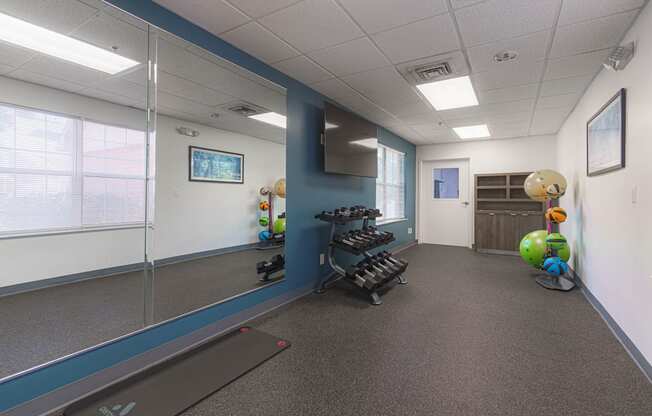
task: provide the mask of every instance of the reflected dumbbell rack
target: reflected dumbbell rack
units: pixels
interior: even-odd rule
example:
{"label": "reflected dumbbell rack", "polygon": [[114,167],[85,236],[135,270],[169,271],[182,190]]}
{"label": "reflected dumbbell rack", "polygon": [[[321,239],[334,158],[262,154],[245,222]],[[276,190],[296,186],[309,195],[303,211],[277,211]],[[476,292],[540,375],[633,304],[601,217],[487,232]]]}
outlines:
{"label": "reflected dumbbell rack", "polygon": [[[387,287],[389,283],[396,281],[400,284],[408,284],[403,275],[409,264],[405,261],[397,258],[385,251],[375,254],[369,252],[374,249],[388,244],[394,240],[393,233],[381,231],[374,227],[369,225],[369,221],[382,216],[379,210],[362,206],[355,206],[349,208],[345,207],[317,214],[315,218],[330,223],[329,246],[327,252],[327,258],[330,266],[334,270],[334,274],[320,282],[316,293],[322,293],[340,279],[348,282],[369,296],[373,305],[383,304],[378,291]],[[364,256],[363,260],[346,268],[337,263],[334,256],[335,248],[359,256]],[[362,221],[362,228],[337,233],[337,226],[346,225],[355,221]]]}

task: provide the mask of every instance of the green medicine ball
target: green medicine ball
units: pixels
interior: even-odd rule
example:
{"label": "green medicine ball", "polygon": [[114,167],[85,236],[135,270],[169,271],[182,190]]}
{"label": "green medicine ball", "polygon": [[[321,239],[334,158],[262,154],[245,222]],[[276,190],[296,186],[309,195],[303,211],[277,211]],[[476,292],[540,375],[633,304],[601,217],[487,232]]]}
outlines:
{"label": "green medicine ball", "polygon": [[278,219],[274,221],[273,228],[273,232],[276,234],[284,233],[286,229],[286,219],[284,218],[278,218]]}
{"label": "green medicine ball", "polygon": [[263,216],[259,218],[259,224],[264,227],[269,225],[269,218],[267,216]]}
{"label": "green medicine ball", "polygon": [[559,250],[560,249],[567,245],[567,241],[565,237],[561,234],[559,233],[550,233],[546,238],[546,242],[549,247],[555,249]]}

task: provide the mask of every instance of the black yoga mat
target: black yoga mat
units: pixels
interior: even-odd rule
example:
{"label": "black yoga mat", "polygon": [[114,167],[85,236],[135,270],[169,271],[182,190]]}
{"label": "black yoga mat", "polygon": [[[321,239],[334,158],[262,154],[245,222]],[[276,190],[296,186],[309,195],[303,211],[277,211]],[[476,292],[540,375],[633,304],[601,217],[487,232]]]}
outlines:
{"label": "black yoga mat", "polygon": [[243,327],[200,346],[168,361],[164,362],[76,402],[69,406],[64,412],[64,416],[173,416],[178,414],[274,356],[290,346],[289,342],[249,327]]}

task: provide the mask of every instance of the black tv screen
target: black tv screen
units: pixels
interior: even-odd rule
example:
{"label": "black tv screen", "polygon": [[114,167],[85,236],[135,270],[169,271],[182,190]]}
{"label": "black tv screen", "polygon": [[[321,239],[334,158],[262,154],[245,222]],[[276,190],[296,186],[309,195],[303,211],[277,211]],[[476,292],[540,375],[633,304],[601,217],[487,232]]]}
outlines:
{"label": "black tv screen", "polygon": [[339,108],[329,103],[325,103],[324,149],[325,167],[325,172],[368,177],[377,177],[377,150],[378,146],[377,133],[377,126],[354,114]]}

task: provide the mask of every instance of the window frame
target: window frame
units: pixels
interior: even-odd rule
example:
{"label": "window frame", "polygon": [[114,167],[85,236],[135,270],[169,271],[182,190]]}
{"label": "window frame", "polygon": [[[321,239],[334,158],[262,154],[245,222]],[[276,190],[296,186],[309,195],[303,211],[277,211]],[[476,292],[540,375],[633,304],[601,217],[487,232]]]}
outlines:
{"label": "window frame", "polygon": [[[382,175],[383,181],[379,182],[380,175],[377,176],[376,181],[376,192],[379,185],[383,188],[383,207],[378,207],[378,195],[376,195],[376,207],[384,215],[376,220],[376,225],[383,225],[403,221],[407,221],[406,212],[405,214],[407,196],[406,192],[407,188],[406,183],[406,153],[386,145],[378,143],[378,150],[384,152],[382,166],[378,167],[383,170]],[[390,184],[386,183],[387,173],[386,153],[388,150],[402,156],[403,160],[403,171],[401,175],[402,183],[398,185]],[[402,207],[403,209],[402,216],[387,218],[385,215],[385,208],[387,200],[385,197],[387,194],[385,191],[389,187],[402,189],[403,200]]]}
{"label": "window frame", "polygon": [[[71,176],[75,180],[79,180],[79,225],[6,231],[0,231],[0,240],[7,239],[94,232],[143,228],[153,228],[153,222],[148,216],[148,204],[147,199],[148,181],[152,179],[146,161],[142,176],[112,174],[84,173],[84,123],[88,122],[102,125],[106,127],[112,127],[142,132],[144,136],[144,148],[145,158],[150,157],[151,153],[147,138],[147,129],[141,130],[115,123],[107,123],[103,121],[74,114],[60,112],[1,101],[0,106],[11,107],[16,110],[30,111],[45,115],[57,116],[75,120],[78,124],[77,129],[77,136],[72,156],[74,165],[72,171],[57,171],[46,169],[24,169],[17,172],[17,168],[0,168],[0,173],[15,174],[32,174],[52,176]],[[144,221],[130,221],[99,224],[84,224],[84,180],[87,177],[127,179],[143,179],[145,191]]]}

